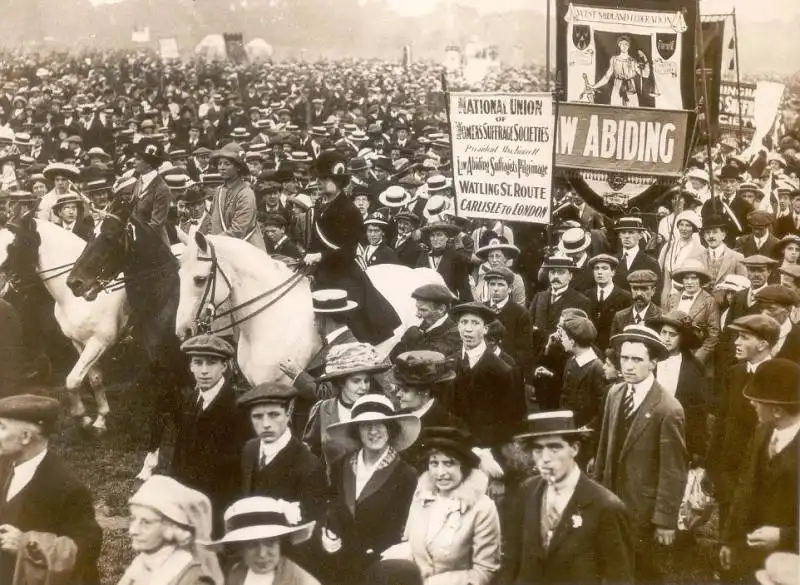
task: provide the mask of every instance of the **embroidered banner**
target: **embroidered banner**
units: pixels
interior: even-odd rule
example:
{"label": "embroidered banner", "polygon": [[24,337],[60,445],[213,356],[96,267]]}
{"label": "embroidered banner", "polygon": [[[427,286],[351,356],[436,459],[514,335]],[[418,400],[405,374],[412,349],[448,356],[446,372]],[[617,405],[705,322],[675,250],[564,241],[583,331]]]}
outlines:
{"label": "embroidered banner", "polygon": [[553,157],[554,104],[551,94],[468,93],[455,92],[448,93],[453,156],[453,172],[458,216],[543,224],[550,224]]}

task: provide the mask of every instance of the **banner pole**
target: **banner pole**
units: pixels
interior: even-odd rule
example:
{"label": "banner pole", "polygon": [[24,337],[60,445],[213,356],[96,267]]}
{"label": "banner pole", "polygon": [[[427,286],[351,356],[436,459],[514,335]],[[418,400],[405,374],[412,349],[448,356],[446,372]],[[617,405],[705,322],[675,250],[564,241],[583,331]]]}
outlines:
{"label": "banner pole", "polygon": [[735,6],[732,10],[733,29],[735,48],[736,83],[737,85],[738,117],[738,140],[741,148],[743,138],[743,118],[742,107],[741,84],[740,74],[739,51],[738,32]]}
{"label": "banner pole", "polygon": [[455,183],[456,181],[456,175],[455,171],[456,167],[456,162],[454,157],[454,153],[451,117],[448,86],[446,75],[446,71],[442,69],[441,76],[441,82],[444,99],[444,103],[448,127],[451,131],[450,148],[450,158],[451,162],[450,167],[450,171],[452,186],[454,209],[454,216],[459,217],[458,208],[459,210],[457,191]]}
{"label": "banner pole", "polygon": [[[708,85],[704,51],[701,51],[701,64],[703,95],[703,112],[708,139],[706,141],[706,152],[708,160],[709,182],[710,193],[715,214],[721,214],[720,203],[715,194],[714,186],[713,167],[711,140],[712,137],[708,112]],[[698,46],[704,47],[702,25],[698,10],[696,27],[698,39]]]}
{"label": "banner pole", "polygon": [[546,84],[549,92],[550,89],[551,73],[550,53],[551,33],[551,4],[552,0],[546,0],[546,26],[545,43],[546,65]]}

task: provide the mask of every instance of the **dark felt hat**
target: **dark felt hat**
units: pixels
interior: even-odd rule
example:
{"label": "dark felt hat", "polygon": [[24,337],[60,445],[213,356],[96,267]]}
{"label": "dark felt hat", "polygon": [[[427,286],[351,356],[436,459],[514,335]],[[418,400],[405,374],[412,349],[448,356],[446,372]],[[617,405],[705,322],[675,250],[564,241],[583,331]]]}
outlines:
{"label": "dark felt hat", "polygon": [[411,295],[413,299],[434,302],[450,304],[456,300],[456,298],[446,286],[439,284],[425,284],[414,290]]}
{"label": "dark felt hat", "polygon": [[204,334],[193,337],[186,341],[181,346],[181,350],[188,355],[200,355],[217,357],[221,359],[231,359],[235,354],[234,348],[226,341],[220,337],[214,335]]}
{"label": "dark felt hat", "polygon": [[395,379],[405,385],[416,386],[422,386],[440,383],[454,379],[456,374],[451,360],[447,359],[445,355],[434,351],[419,350],[402,353],[395,358],[393,371]]}
{"label": "dark felt hat", "polygon": [[242,407],[249,408],[261,404],[280,404],[285,405],[298,396],[299,392],[292,386],[274,382],[267,382],[256,386],[241,396],[237,401],[237,405]]}
{"label": "dark felt hat", "polygon": [[39,425],[46,434],[53,429],[60,413],[60,405],[58,401],[51,398],[30,394],[19,394],[0,399],[0,418],[27,422]]}
{"label": "dark felt hat", "polygon": [[561,410],[535,413],[528,415],[525,422],[525,430],[515,436],[518,439],[533,439],[543,437],[561,436],[564,437],[576,437],[587,436],[591,431],[585,428],[577,428],[575,424],[574,413],[569,410]]}
{"label": "dark felt hat", "polygon": [[457,305],[451,309],[451,313],[454,318],[458,318],[465,314],[469,314],[478,316],[487,324],[494,320],[496,316],[495,312],[490,307],[478,302],[470,302]]}
{"label": "dark felt hat", "polygon": [[453,427],[426,427],[419,438],[419,449],[427,454],[435,450],[454,457],[466,467],[472,469],[477,468],[480,464],[480,458],[472,450],[474,446],[474,438],[467,431]]}
{"label": "dark felt hat", "polygon": [[762,363],[757,369],[750,384],[746,386],[743,392],[745,398],[757,402],[778,405],[795,405],[800,404],[800,365],[790,360],[782,358],[774,358]]}
{"label": "dark felt hat", "polygon": [[727,327],[731,330],[750,334],[766,341],[771,346],[777,342],[780,331],[780,326],[777,321],[768,316],[759,314],[742,316],[736,319]]}
{"label": "dark felt hat", "polygon": [[702,341],[698,331],[693,322],[692,318],[682,311],[674,310],[653,319],[648,319],[645,323],[647,326],[657,331],[664,325],[668,325],[674,327],[681,336],[683,347],[692,350],[698,348],[702,345]]}

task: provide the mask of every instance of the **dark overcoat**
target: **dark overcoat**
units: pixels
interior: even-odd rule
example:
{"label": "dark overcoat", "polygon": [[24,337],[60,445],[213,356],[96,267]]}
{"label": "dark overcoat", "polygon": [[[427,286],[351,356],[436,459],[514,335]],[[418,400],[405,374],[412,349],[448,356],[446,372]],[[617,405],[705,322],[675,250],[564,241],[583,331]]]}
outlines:
{"label": "dark overcoat", "polygon": [[500,343],[501,348],[511,356],[519,367],[524,378],[528,379],[531,375],[534,356],[531,316],[525,308],[515,303],[509,298],[506,303],[497,313],[497,318],[503,325],[505,329],[505,335]]}
{"label": "dark overcoat", "polygon": [[419,326],[410,326],[403,334],[400,340],[390,352],[390,359],[394,360],[398,355],[409,351],[426,350],[439,352],[446,356],[454,353],[461,347],[461,339],[456,323],[448,316],[442,324],[431,329],[421,330]]}
{"label": "dark overcoat", "polygon": [[469,282],[469,277],[472,267],[468,256],[460,252],[447,248],[442,253],[437,266],[431,260],[431,252],[423,251],[418,258],[416,267],[425,267],[437,270],[447,286],[458,298],[461,303],[474,300]]}
{"label": "dark overcoat", "polygon": [[596,344],[599,349],[604,351],[608,346],[613,321],[616,313],[631,306],[632,300],[630,291],[614,286],[611,293],[601,302],[598,299],[597,287],[595,286],[586,291],[586,295],[590,303],[590,310],[589,317],[593,322],[596,328],[597,332]]}

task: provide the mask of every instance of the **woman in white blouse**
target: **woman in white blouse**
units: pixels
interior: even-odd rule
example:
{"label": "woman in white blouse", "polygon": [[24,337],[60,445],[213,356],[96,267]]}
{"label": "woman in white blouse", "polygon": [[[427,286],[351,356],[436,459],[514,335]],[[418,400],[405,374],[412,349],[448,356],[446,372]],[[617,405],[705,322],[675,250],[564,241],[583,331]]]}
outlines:
{"label": "woman in white blouse", "polygon": [[659,332],[662,340],[669,350],[669,357],[657,363],[656,378],[659,384],[679,401],[684,409],[686,424],[686,436],[687,448],[695,464],[699,464],[706,448],[705,423],[710,404],[708,381],[704,367],[693,353],[702,343],[697,329],[688,315],[676,310],[665,314],[660,317],[646,321],[647,326]]}
{"label": "woman in white blouse", "polygon": [[426,585],[488,585],[500,567],[500,549],[501,537],[499,516],[494,503],[486,494],[489,478],[478,468],[479,460],[472,450],[469,435],[455,428],[431,427],[425,430],[421,442],[428,455],[428,469],[419,479],[406,524],[404,542],[386,551],[383,559],[404,559],[412,562],[418,567]]}
{"label": "woman in white blouse", "polygon": [[[675,219],[675,228],[678,234],[677,239],[672,239],[663,247],[659,256],[659,263],[662,269],[664,283],[672,283],[672,273],[689,259],[694,259],[704,262],[705,250],[696,235],[700,230],[702,223],[700,216],[695,211],[682,211]],[[664,286],[661,297],[660,306],[666,306],[670,294],[678,290],[673,286]]]}

